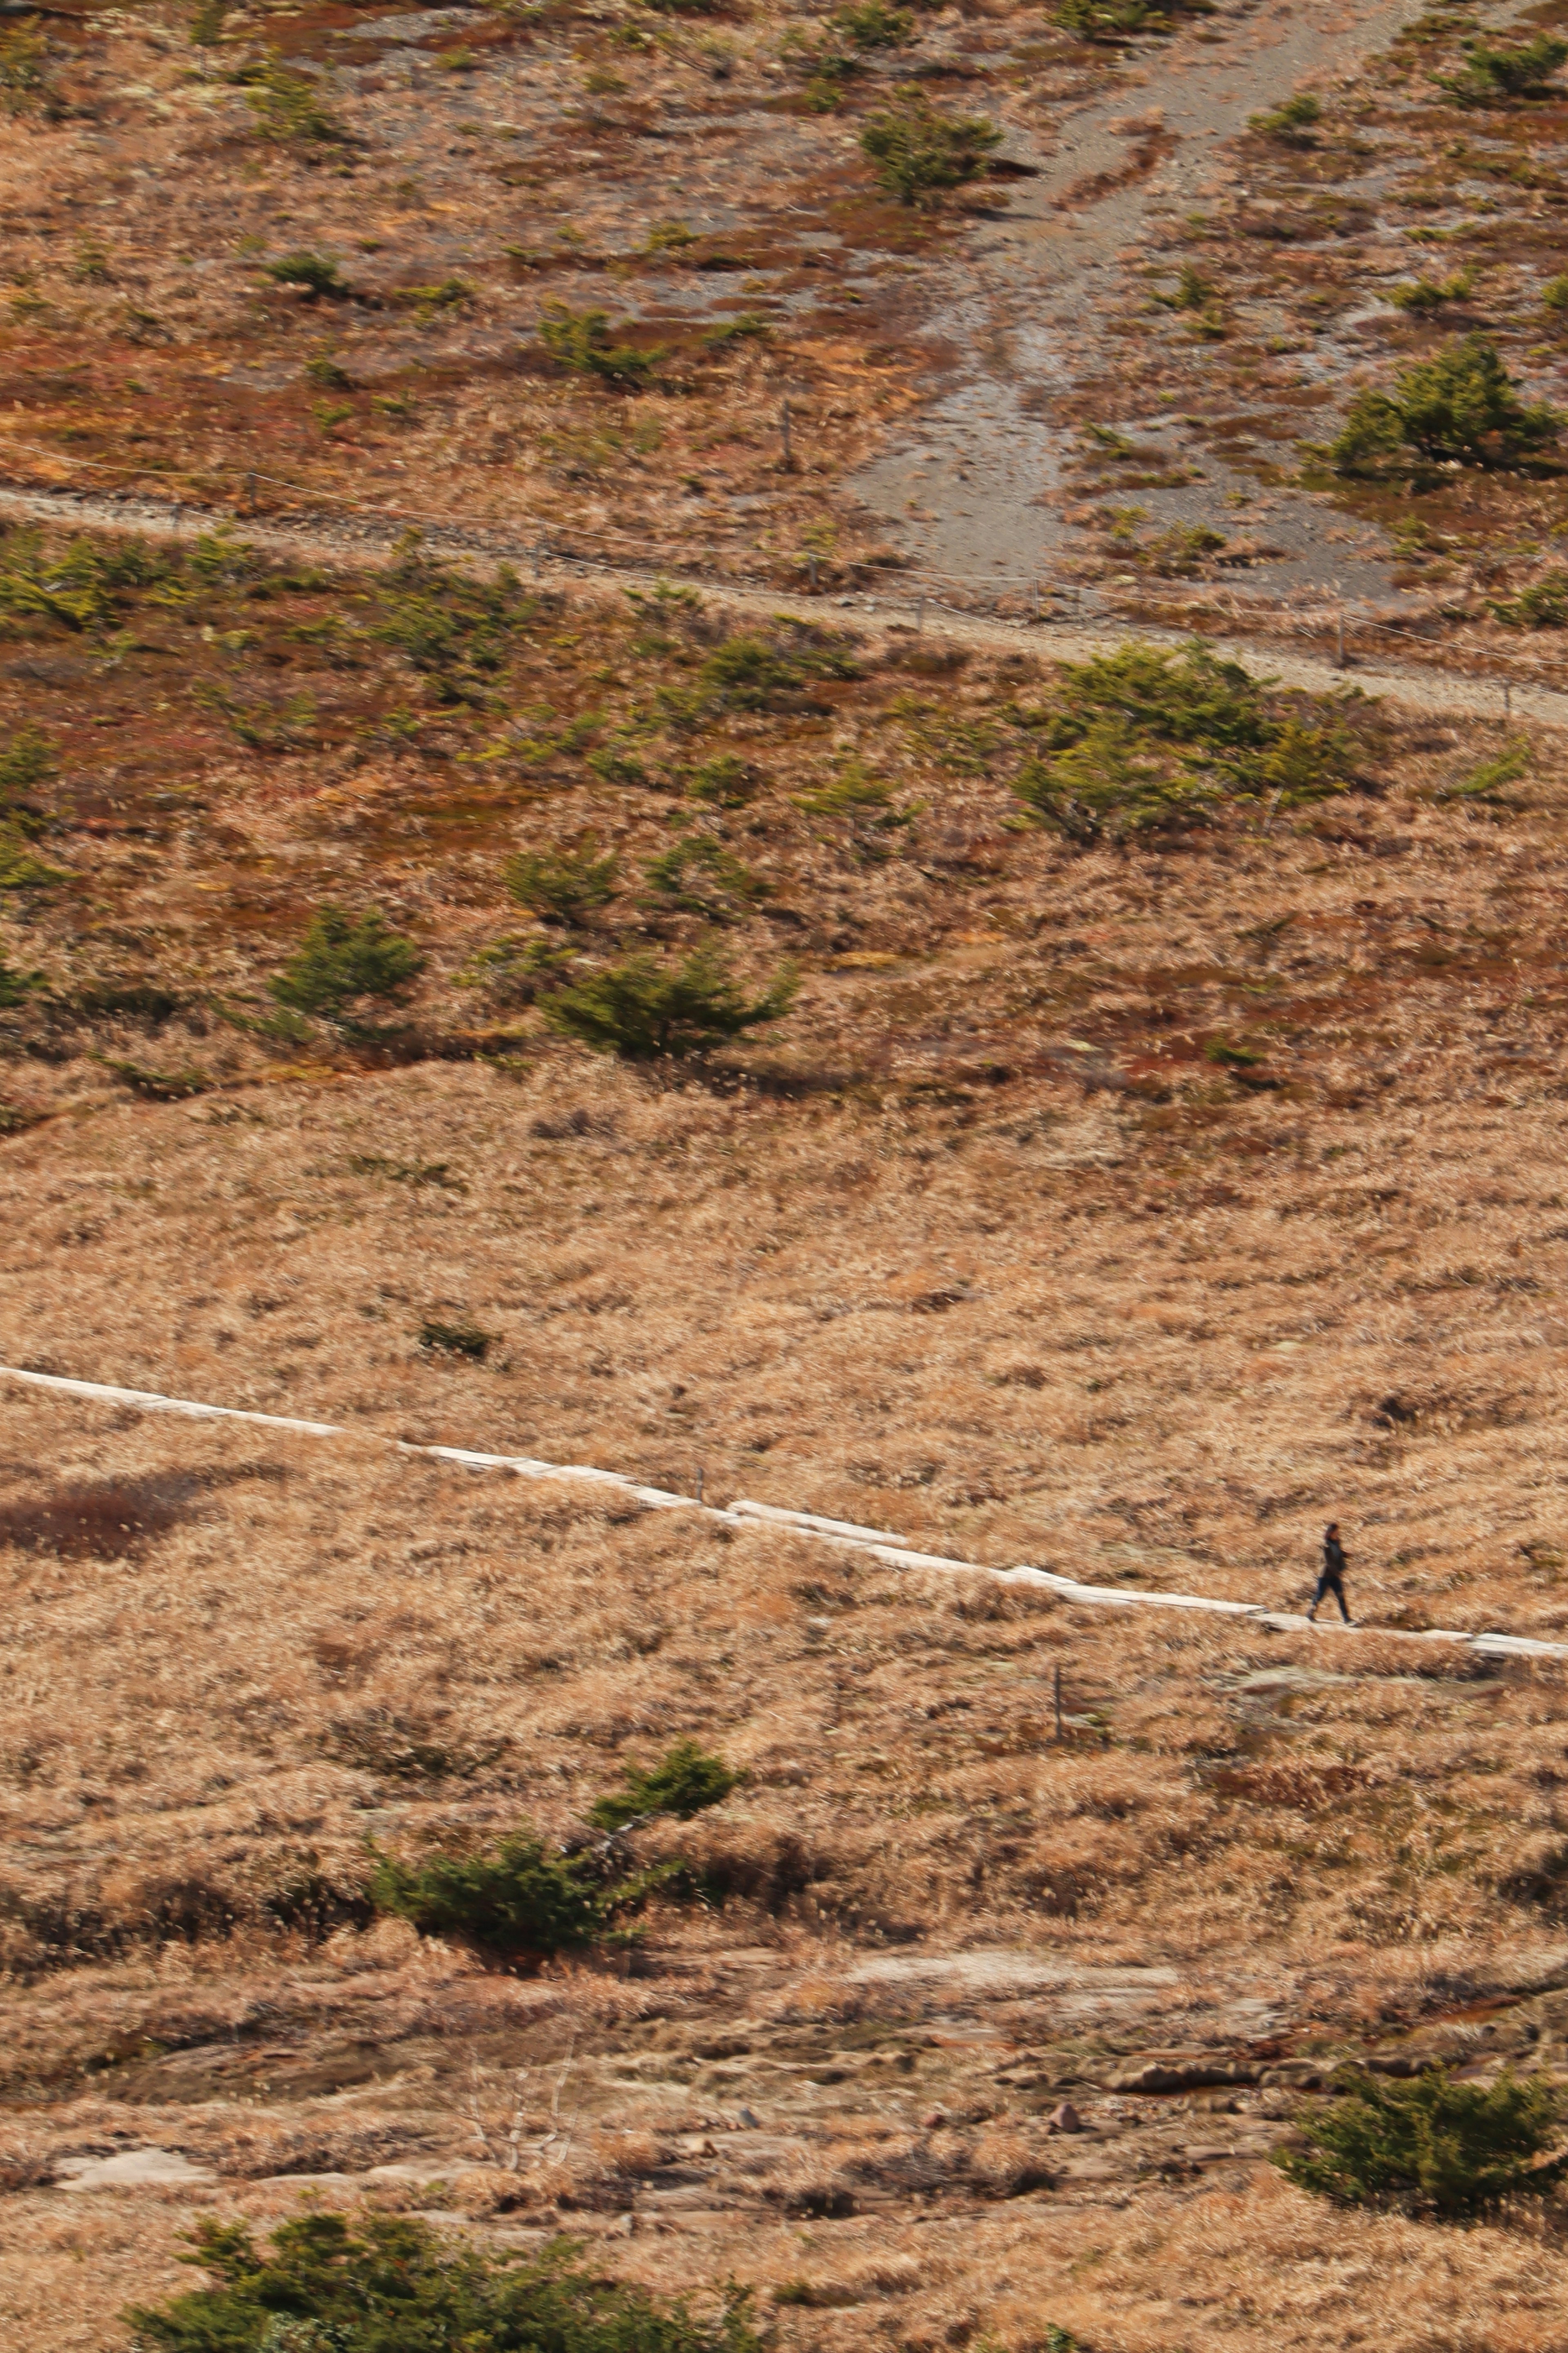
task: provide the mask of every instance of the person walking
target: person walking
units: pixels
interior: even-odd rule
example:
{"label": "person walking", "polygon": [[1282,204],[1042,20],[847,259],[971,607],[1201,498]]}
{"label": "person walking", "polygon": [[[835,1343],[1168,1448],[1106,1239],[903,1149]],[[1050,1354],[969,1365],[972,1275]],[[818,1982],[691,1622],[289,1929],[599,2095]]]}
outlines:
{"label": "person walking", "polygon": [[1313,1599],[1307,1614],[1308,1623],[1315,1622],[1317,1610],[1326,1595],[1331,1592],[1338,1602],[1344,1623],[1349,1625],[1353,1623],[1347,1607],[1344,1587],[1346,1558],[1340,1538],[1339,1525],[1334,1522],[1326,1527],[1323,1542],[1323,1561]]}

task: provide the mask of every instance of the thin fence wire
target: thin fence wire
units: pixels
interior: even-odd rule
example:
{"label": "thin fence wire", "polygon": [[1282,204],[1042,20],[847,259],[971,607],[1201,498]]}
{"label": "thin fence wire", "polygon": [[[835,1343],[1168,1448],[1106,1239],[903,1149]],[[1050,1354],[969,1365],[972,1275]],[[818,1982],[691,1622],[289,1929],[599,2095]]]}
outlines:
{"label": "thin fence wire", "polygon": [[[191,488],[203,484],[237,486],[251,506],[256,484],[286,491],[301,506],[264,515],[236,512],[232,520],[303,525],[322,504],[338,507],[372,523],[438,530],[469,551],[642,574],[689,567],[700,585],[818,598],[827,604],[855,601],[899,609],[912,597],[920,628],[927,607],[963,618],[984,614],[1020,625],[1062,623],[1060,611],[1044,612],[1041,601],[1075,599],[1068,623],[1089,625],[1079,584],[1053,582],[1046,574],[1029,585],[999,589],[994,579],[900,565],[897,577],[907,596],[873,596],[867,585],[816,586],[816,566],[803,556],[798,572],[787,578],[739,571],[721,576],[700,571],[701,554],[669,548],[658,564],[651,560],[647,540],[601,528],[563,527],[528,519],[488,521],[375,502],[328,487],[300,484],[258,469],[195,468],[163,470],[79,458],[5,434],[0,447],[82,471]],[[1323,637],[1334,642],[1349,676],[1345,648],[1386,635],[1432,649],[1434,667],[1444,667],[1457,650],[1479,652],[1473,640],[1438,636],[1437,620],[1418,625],[1324,596],[1301,617],[1250,611],[1234,596],[1219,613],[1240,634],[1266,630],[1309,643]],[[0,487],[24,495],[69,498],[74,493],[57,483],[11,480]],[[1478,682],[1541,692],[1542,681],[1498,671],[1468,673]],[[228,521],[174,499],[172,511],[183,519]],[[941,592],[956,593],[970,602],[945,606]],[[591,549],[570,543],[590,536]]]}

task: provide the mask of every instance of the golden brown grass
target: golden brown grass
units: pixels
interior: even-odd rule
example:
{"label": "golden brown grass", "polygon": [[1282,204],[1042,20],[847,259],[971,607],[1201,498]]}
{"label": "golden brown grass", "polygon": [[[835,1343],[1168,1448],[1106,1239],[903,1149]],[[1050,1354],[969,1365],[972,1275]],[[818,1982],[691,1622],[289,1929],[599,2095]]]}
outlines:
{"label": "golden brown grass", "polygon": [[[38,1495],[91,1480],[129,1498],[122,1552],[12,1549],[5,1661],[11,1831],[6,1889],[10,2323],[18,2348],[113,2347],[119,2304],[171,2287],[174,2232],[193,2209],[280,2217],[312,2174],[324,2199],[436,2210],[484,2235],[642,2218],[616,2264],[670,2291],[734,2270],[772,2290],[788,2344],[847,2346],[877,2311],[903,2345],[984,2332],[1022,2349],[1052,2323],[1133,2353],[1168,2342],[1171,2309],[1231,2316],[1242,2344],[1335,2345],[1395,2284],[1395,2346],[1419,2348],[1506,2297],[1517,2346],[1547,2346],[1562,2267],[1552,2242],[1336,2217],[1255,2171],[1290,2105],[1267,2089],[1159,2100],[1115,2094],[1114,2075],[1152,2047],[1242,2065],[1243,2084],[1378,2041],[1488,2068],[1503,2050],[1552,2066],[1559,1978],[1554,1799],[1542,1755],[1563,1716],[1559,1672],[1142,1613],[1114,1618],[963,1577],[902,1576],[767,1527],[738,1528],[355,1444],[184,1422],[25,1393],[6,1404],[13,1528]],[[679,1850],[702,1867],[721,1909],[656,1906],[635,1959],[512,1977],[396,1926],[331,1928],[364,1879],[366,1834],[405,1853],[479,1840],[524,1818],[565,1833],[626,1756],[647,1757],[692,1732],[747,1769],[746,1786],[712,1815],[639,1835],[646,1858]],[[217,2176],[209,2189],[80,2192],[28,2187],[58,2156],[172,2147]],[[1089,2143],[1053,2140],[1044,2121],[1066,2085],[1091,2122]],[[1034,1955],[1044,1979],[990,1982],[984,1947]],[[952,1948],[984,1948],[975,1984],[918,1974]],[[1072,1722],[1065,1746],[1049,1737],[1049,1684],[1060,1663]],[[177,1499],[175,1524],[142,1537],[135,1516],[153,1493]],[[469,1419],[490,1374],[460,1375]]]}
{"label": "golden brown grass", "polygon": [[[804,103],[799,35],[834,46],[827,28],[779,7],[609,16],[566,5],[489,9],[465,26],[418,24],[335,5],[231,11],[218,40],[193,43],[186,17],[142,8],[92,21],[58,13],[40,31],[52,103],[24,106],[0,164],[14,290],[0,336],[17,390],[7,421],[7,466],[25,480],[97,489],[170,487],[221,510],[287,510],[295,501],[496,525],[642,561],[650,547],[703,570],[843,581],[885,554],[874,520],[834,494],[837,480],[906,408],[943,350],[919,338],[931,273],[965,225],[961,207],[914,214],[880,195],[856,142],[860,123],[912,69],[938,103],[1026,126],[1068,92],[1103,79],[1112,62],[1042,33],[1037,10],[914,24],[910,48],[868,52],[826,114]],[[541,316],[555,304],[605,313],[658,365],[642,391],[570,375],[537,343]],[[265,137],[252,100],[268,60],[334,125],[335,135]],[[333,261],[345,291],[316,298],[270,280],[266,265],[304,249]],[[792,468],[784,469],[779,409],[793,405]]]}

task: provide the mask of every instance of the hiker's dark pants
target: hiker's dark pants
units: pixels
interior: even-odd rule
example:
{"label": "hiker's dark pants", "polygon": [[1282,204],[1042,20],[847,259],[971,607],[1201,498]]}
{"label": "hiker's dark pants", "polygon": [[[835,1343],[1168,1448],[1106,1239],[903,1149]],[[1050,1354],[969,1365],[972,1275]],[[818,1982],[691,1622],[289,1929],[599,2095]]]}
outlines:
{"label": "hiker's dark pants", "polygon": [[1339,1605],[1344,1623],[1352,1623],[1346,1602],[1342,1579],[1331,1572],[1325,1571],[1320,1575],[1310,1608],[1314,1613],[1331,1591]]}

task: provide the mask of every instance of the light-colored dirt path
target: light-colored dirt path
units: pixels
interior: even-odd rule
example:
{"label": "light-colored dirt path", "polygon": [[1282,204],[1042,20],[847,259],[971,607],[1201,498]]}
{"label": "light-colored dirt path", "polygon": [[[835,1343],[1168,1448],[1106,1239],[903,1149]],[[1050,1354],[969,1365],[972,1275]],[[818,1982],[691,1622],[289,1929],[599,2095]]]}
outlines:
{"label": "light-colored dirt path", "polygon": [[[138,498],[125,499],[0,485],[0,517],[186,543],[219,528],[231,528],[259,549],[359,567],[388,555],[405,532],[404,522],[367,516],[237,521],[232,515]],[[716,605],[759,619],[783,615],[814,622],[844,617],[863,633],[923,630],[971,645],[1016,651],[1024,643],[1047,659],[1081,660],[1137,638],[1176,645],[1181,634],[1131,625],[1093,628],[1047,621],[1007,620],[958,613],[922,597],[915,606],[881,597],[820,599],[681,575]],[[1524,721],[1568,731],[1568,693],[1437,668],[1403,668],[1352,659],[1347,668],[1258,638],[1208,639],[1216,653],[1264,671],[1286,686],[1321,694],[1354,689],[1426,713]],[[422,533],[426,548],[445,562],[487,573],[505,562],[562,594],[656,588],[662,575],[657,569],[538,555],[534,546],[489,529],[432,525]]]}
{"label": "light-colored dirt path", "polygon": [[[381,1440],[395,1451],[531,1479],[582,1482],[615,1487],[652,1510],[688,1510],[732,1525],[759,1522],[786,1528],[840,1549],[863,1552],[894,1567],[950,1574],[978,1574],[1004,1583],[1043,1588],[1079,1605],[1121,1609],[1161,1609],[1194,1611],[1241,1619],[1275,1631],[1304,1631],[1310,1621],[1300,1615],[1205,1596],[1099,1587],[1029,1565],[1007,1568],[914,1551],[895,1534],[742,1498],[720,1505],[647,1485],[605,1469],[389,1439]],[[163,1412],[192,1419],[234,1420],[324,1439],[379,1437],[379,1433],[191,1400],[0,1365],[0,1378],[76,1397],[89,1398],[141,1412]],[[1454,1643],[1485,1655],[1568,1658],[1568,1646],[1492,1631],[1475,1634],[1438,1628],[1417,1632],[1373,1628],[1381,1639]],[[1349,1634],[1363,1630],[1335,1626],[1325,1620],[1319,1630]]]}
{"label": "light-colored dirt path", "polygon": [[[1089,385],[1107,402],[1100,421],[1132,434],[1151,459],[1196,486],[1137,494],[1160,522],[1235,529],[1226,493],[1262,498],[1258,480],[1232,470],[1194,437],[1192,386],[1128,384],[1124,314],[1130,301],[1148,307],[1141,272],[1166,241],[1158,233],[1237,176],[1234,145],[1254,114],[1306,88],[1329,96],[1422,10],[1418,0],[1219,0],[1218,6],[1160,37],[1130,42],[1107,90],[1054,115],[1037,136],[1016,132],[1007,152],[1037,174],[1011,190],[1007,210],[948,268],[950,294],[927,330],[964,355],[955,381],[847,482],[916,565],[1003,587],[1047,577],[1082,544],[1056,503],[1079,442],[1069,396]],[[1270,554],[1248,571],[1248,594],[1269,597],[1316,595],[1397,605],[1386,534],[1362,527],[1349,544],[1338,508],[1317,494],[1275,482],[1266,501]],[[1233,364],[1230,346],[1215,355],[1184,344],[1180,367],[1223,385]],[[1249,305],[1247,332],[1261,342],[1287,322]],[[1134,159],[1138,141],[1156,132],[1160,146],[1145,164]]]}

